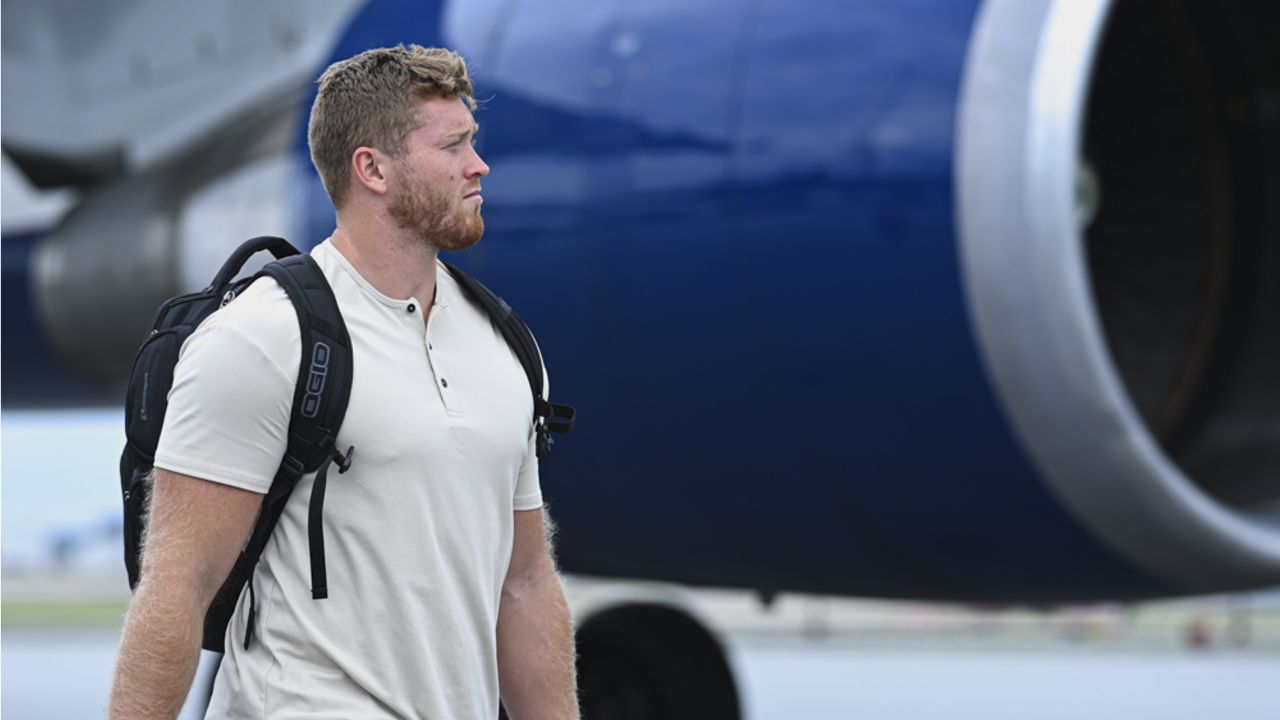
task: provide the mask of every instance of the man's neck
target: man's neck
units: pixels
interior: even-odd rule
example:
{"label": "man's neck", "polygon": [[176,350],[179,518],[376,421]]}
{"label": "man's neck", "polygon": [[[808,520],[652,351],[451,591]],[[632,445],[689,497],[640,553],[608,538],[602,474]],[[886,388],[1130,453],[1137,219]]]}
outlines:
{"label": "man's neck", "polygon": [[434,299],[437,263],[437,250],[418,239],[405,237],[404,232],[385,221],[365,222],[339,217],[338,226],[331,239],[333,245],[369,283],[386,296],[397,299],[415,298],[426,316]]}

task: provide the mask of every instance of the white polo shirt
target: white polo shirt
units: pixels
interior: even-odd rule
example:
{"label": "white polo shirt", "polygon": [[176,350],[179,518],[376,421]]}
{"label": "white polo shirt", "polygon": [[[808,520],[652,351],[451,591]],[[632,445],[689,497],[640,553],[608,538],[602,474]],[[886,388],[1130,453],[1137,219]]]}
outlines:
{"label": "white polo shirt", "polygon": [[[312,252],[338,299],[353,344],[353,388],[337,447],[356,447],[349,473],[329,472],[323,512],[329,597],[318,601],[311,597],[307,517],[314,473],[298,482],[253,578],[257,599],[256,629],[249,650],[243,648],[249,594],[243,593],[226,637],[227,652],[217,677],[209,718],[494,718],[498,713],[496,622],[513,540],[513,511],[537,509],[542,503],[533,439],[531,393],[521,365],[481,307],[472,304],[443,266],[438,267],[436,299],[427,325],[415,300],[395,300],[376,291],[327,240]],[[293,306],[276,282],[263,278],[208,320],[184,343],[154,464],[168,470],[265,494],[283,456],[300,355],[300,334]]]}

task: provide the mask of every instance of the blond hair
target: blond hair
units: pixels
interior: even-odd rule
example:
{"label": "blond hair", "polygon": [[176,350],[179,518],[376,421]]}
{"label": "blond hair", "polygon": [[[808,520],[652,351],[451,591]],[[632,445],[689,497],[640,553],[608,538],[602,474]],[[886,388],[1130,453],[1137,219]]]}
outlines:
{"label": "blond hair", "polygon": [[471,110],[475,108],[472,86],[465,61],[458,53],[447,49],[422,47],[415,44],[369,50],[330,65],[318,80],[319,89],[312,107],[308,129],[308,140],[312,160],[335,207],[341,209],[350,179],[350,161],[358,147],[374,147],[394,157],[405,152],[408,136],[424,122],[418,111],[418,101],[435,97],[462,99]]}

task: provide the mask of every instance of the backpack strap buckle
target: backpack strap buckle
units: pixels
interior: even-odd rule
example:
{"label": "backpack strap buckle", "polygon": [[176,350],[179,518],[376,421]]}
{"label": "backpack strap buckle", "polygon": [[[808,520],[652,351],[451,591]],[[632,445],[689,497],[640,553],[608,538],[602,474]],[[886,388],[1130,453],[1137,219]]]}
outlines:
{"label": "backpack strap buckle", "polygon": [[552,432],[563,434],[567,434],[572,430],[576,416],[576,410],[573,406],[552,403],[548,403],[550,411],[546,417],[545,423]]}
{"label": "backpack strap buckle", "polygon": [[551,433],[565,434],[571,431],[576,417],[576,410],[571,406],[552,403],[540,398],[535,403],[536,424],[535,428],[536,440],[536,456],[542,457],[550,453],[554,442]]}
{"label": "backpack strap buckle", "polygon": [[334,452],[333,462],[337,464],[339,474],[345,474],[350,468],[353,462],[354,446],[350,446],[345,454],[338,451]]}

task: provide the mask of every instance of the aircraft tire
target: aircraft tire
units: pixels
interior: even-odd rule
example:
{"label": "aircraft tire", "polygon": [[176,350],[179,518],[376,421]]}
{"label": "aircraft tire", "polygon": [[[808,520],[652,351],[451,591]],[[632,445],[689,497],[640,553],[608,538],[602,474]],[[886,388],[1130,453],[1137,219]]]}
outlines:
{"label": "aircraft tire", "polygon": [[704,626],[677,608],[654,604],[632,604],[612,607],[586,619],[577,633],[579,687],[584,720],[740,720],[741,713],[733,675],[721,645]]}

